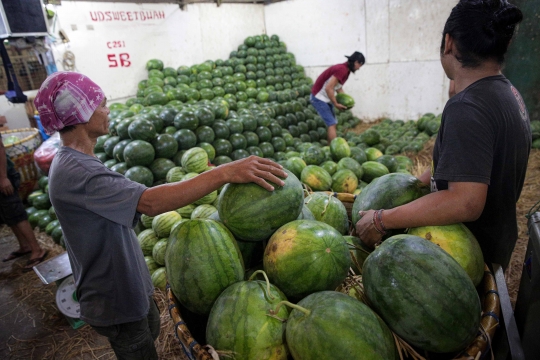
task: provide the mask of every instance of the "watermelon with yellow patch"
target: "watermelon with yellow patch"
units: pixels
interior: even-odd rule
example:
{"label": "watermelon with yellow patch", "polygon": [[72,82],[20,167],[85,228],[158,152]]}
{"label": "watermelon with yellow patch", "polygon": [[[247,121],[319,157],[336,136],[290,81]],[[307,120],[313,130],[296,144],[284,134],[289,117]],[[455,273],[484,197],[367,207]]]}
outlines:
{"label": "watermelon with yellow patch", "polygon": [[410,228],[407,232],[411,235],[415,235],[423,238],[437,245],[454,258],[468,274],[475,286],[478,286],[482,279],[484,274],[484,261],[482,252],[477,240],[470,230],[462,223],[443,226],[429,226],[414,228]]}
{"label": "watermelon with yellow patch", "polygon": [[326,170],[321,167],[314,165],[308,165],[302,170],[301,177],[301,181],[315,191],[323,191],[330,190],[332,183],[332,178],[330,174]]}

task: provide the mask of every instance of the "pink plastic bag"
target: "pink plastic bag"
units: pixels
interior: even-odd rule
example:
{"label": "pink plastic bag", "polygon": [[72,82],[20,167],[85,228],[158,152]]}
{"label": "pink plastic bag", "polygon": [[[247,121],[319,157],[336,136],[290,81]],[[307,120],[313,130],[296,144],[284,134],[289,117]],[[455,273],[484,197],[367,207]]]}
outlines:
{"label": "pink plastic bag", "polygon": [[60,138],[59,133],[57,132],[45,141],[35,150],[34,155],[34,160],[37,167],[47,176],[51,165],[52,161],[58,150],[62,146],[62,142]]}

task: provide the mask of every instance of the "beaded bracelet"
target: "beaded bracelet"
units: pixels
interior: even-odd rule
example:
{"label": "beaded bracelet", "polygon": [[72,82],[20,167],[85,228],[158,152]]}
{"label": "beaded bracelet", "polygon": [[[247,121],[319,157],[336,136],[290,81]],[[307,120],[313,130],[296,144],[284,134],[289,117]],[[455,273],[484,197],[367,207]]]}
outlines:
{"label": "beaded bracelet", "polygon": [[378,213],[378,219],[381,227],[384,232],[387,232],[387,230],[382,220],[382,214],[384,210],[385,209],[381,209],[377,211]]}
{"label": "beaded bracelet", "polygon": [[382,236],[386,235],[386,230],[383,225],[382,227],[382,222],[380,223],[377,222],[380,221],[380,216],[378,215],[381,210],[378,210],[374,212],[372,220],[372,224],[378,233],[382,235]]}

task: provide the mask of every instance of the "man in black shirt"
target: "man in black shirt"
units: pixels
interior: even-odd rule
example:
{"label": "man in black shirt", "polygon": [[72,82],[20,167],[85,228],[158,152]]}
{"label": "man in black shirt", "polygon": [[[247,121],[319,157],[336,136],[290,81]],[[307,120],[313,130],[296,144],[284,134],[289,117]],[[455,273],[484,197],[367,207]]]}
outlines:
{"label": "man in black shirt", "polygon": [[[441,63],[448,77],[454,81],[456,95],[449,100],[444,109],[441,125],[434,150],[432,167],[419,177],[421,181],[432,186],[432,193],[408,204],[376,214],[385,230],[434,225],[445,225],[464,222],[478,239],[487,263],[496,262],[507,268],[517,237],[516,205],[524,182],[531,142],[530,120],[520,94],[501,73],[501,66],[516,25],[522,20],[522,12],[516,7],[506,2],[461,0],[453,9],[445,25],[441,47]],[[380,229],[376,229],[372,221],[376,209],[362,212],[362,218],[356,223],[356,231],[366,245],[372,246],[381,239]]]}

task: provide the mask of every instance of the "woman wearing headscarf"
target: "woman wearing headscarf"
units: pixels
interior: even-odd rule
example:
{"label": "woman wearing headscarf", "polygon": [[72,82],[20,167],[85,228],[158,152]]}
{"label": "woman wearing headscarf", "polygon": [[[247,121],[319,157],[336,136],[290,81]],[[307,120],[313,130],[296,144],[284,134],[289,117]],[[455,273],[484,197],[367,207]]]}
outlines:
{"label": "woman wearing headscarf", "polygon": [[530,120],[520,93],[501,72],[504,57],[517,25],[524,17],[518,8],[504,0],[461,0],[453,9],[445,24],[440,49],[441,63],[446,74],[455,84],[455,95],[447,102],[442,115],[442,121],[433,152],[432,166],[419,178],[423,182],[431,185],[431,193],[411,203],[392,209],[377,209],[361,212],[362,217],[356,225],[357,232],[363,242],[370,246],[375,245],[387,230],[433,225],[445,225],[463,222],[474,234],[480,244],[486,263],[499,263],[503,268],[507,267],[517,239],[516,204],[523,186],[531,144]]}
{"label": "woman wearing headscarf", "polygon": [[159,333],[159,312],[152,297],[153,289],[150,274],[133,228],[142,213],[151,216],[174,210],[189,204],[227,183],[256,183],[271,192],[274,188],[264,180],[280,185],[285,184],[278,178],[287,176],[280,166],[272,161],[254,156],[217,167],[190,180],[148,188],[130,180],[106,167],[94,156],[93,149],[98,137],[108,133],[109,121],[109,111],[104,93],[100,87],[84,75],[71,72],[60,72],[52,75],[43,83],[35,99],[35,104],[46,132],[50,134],[59,131],[63,144],[52,162],[49,174],[49,194],[61,225],[77,289],[77,297],[80,304],[80,318],[89,324],[99,333],[107,337],[118,359],[158,359],[154,343]]}

